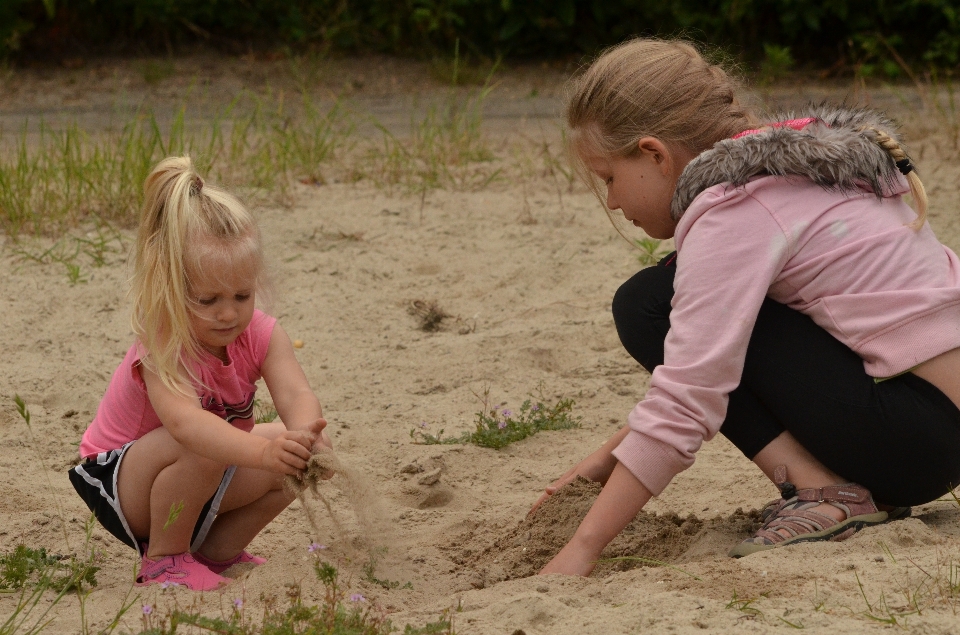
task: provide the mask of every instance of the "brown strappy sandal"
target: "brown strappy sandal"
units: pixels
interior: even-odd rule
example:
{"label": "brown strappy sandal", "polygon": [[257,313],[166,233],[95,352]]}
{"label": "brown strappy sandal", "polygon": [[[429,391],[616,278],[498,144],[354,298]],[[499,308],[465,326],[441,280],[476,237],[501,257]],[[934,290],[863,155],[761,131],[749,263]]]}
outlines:
{"label": "brown strappy sandal", "polygon": [[[775,482],[781,491],[782,499],[772,502],[763,512],[768,512],[764,526],[752,537],[743,541],[729,552],[730,557],[742,557],[760,551],[802,542],[844,540],[864,527],[883,523],[890,519],[888,512],[878,510],[868,490],[855,483],[799,490],[786,480],[786,466],[778,466],[775,470]],[[841,521],[812,510],[824,502],[845,512],[846,519]],[[784,536],[779,530],[785,531],[788,535]]]}

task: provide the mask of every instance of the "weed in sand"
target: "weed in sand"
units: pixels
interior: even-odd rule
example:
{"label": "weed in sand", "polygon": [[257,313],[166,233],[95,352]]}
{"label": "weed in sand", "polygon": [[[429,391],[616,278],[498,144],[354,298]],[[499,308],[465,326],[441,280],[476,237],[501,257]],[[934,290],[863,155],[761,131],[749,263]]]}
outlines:
{"label": "weed in sand", "polygon": [[254,400],[255,424],[268,423],[273,421],[278,417],[278,413],[272,402],[262,400],[258,398]]}
{"label": "weed in sand", "polygon": [[642,238],[634,241],[634,245],[638,248],[640,252],[637,256],[638,261],[642,267],[646,267],[654,265],[662,258],[668,254],[669,252],[661,247],[663,241],[651,238]]}
{"label": "weed in sand", "polygon": [[376,568],[378,556],[385,552],[387,548],[380,548],[380,550],[376,550],[370,554],[370,558],[363,566],[363,576],[364,580],[377,585],[387,590],[400,588],[403,589],[413,589],[412,582],[407,582],[401,585],[400,581],[393,581],[376,577]]}
{"label": "weed in sand", "polygon": [[82,561],[73,556],[63,556],[56,554],[48,554],[45,548],[35,549],[20,543],[12,552],[0,556],[0,591],[22,590],[27,584],[44,585],[56,591],[80,589],[85,585],[92,587],[97,585],[96,574],[99,568],[90,561]]}
{"label": "weed in sand", "polygon": [[180,500],[171,504],[168,516],[163,527],[163,531],[167,529],[175,523],[184,509],[184,501]]}
{"label": "weed in sand", "polygon": [[[341,581],[340,573],[336,567],[320,558],[320,544],[309,552],[314,554],[313,568],[317,579],[324,587],[323,601],[317,605],[305,604],[302,599],[301,585],[297,583],[286,583],[287,606],[279,605],[276,597],[266,597],[261,619],[251,620],[246,617],[247,606],[244,597],[233,598],[229,609],[220,617],[204,616],[198,608],[183,609],[177,606],[163,614],[156,606],[149,604],[142,605],[142,628],[139,635],[173,635],[177,633],[223,633],[233,635],[388,635],[396,630],[378,605],[359,593],[348,594]],[[405,626],[404,635],[455,635],[449,613],[445,610],[438,621],[429,623],[421,627]]]}
{"label": "weed in sand", "polygon": [[731,601],[726,604],[725,608],[739,611],[745,617],[752,619],[759,618],[764,620],[764,615],[762,611],[753,605],[759,601],[760,597],[767,597],[763,593],[759,597],[753,598],[740,598],[734,589]]}
{"label": "weed in sand", "polygon": [[417,428],[411,429],[410,435],[416,442],[428,445],[439,444],[472,444],[484,447],[499,449],[544,430],[562,430],[580,427],[581,417],[572,417],[571,413],[574,403],[573,399],[561,399],[553,407],[547,407],[541,400],[534,403],[529,399],[523,402],[519,410],[515,412],[497,405],[488,406],[489,388],[481,398],[483,409],[476,413],[475,429],[471,432],[465,432],[457,437],[443,437],[443,428],[434,435],[424,431],[427,424],[423,423]]}

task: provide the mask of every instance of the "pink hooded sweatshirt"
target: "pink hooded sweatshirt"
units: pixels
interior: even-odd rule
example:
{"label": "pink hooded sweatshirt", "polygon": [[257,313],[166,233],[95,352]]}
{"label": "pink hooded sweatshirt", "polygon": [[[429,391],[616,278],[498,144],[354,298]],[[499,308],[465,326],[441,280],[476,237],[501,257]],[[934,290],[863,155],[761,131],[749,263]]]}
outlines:
{"label": "pink hooded sweatshirt", "polygon": [[826,189],[804,175],[756,176],[735,188],[729,181],[703,188],[681,214],[675,235],[678,254],[670,328],[665,341],[665,362],[654,370],[649,391],[628,417],[629,433],[613,454],[656,496],[676,474],[690,466],[703,441],[714,438],[726,416],[729,395],[740,383],[748,342],[765,296],[803,313],[863,358],[866,374],[879,378],[896,375],[960,345],[960,259],[940,242],[926,223],[918,232],[908,226],[917,216],[900,196],[909,190],[902,175],[889,176],[880,198],[862,181],[855,187]]}

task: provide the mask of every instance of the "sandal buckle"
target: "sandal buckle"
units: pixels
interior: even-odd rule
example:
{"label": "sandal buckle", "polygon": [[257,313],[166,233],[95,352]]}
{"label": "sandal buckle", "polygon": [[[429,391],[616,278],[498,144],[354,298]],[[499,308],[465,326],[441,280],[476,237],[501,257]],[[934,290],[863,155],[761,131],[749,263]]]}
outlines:
{"label": "sandal buckle", "polygon": [[791,499],[797,495],[797,490],[795,485],[787,481],[782,481],[784,482],[778,484],[778,487],[784,500]]}

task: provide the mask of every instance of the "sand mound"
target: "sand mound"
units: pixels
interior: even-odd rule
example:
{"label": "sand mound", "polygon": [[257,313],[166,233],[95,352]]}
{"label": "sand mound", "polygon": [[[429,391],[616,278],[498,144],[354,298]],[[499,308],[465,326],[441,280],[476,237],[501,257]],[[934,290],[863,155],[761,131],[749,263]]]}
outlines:
{"label": "sand mound", "polygon": [[[491,530],[479,528],[460,536],[449,548],[453,561],[476,572],[472,582],[478,588],[501,581],[534,575],[569,541],[601,490],[601,485],[579,477],[545,501],[534,516],[525,518],[514,528],[495,538],[491,544],[475,552],[472,546],[493,538]],[[593,576],[600,576],[637,567],[679,563],[724,554],[733,543],[749,535],[759,527],[758,511],[744,512],[739,509],[731,515],[705,520],[692,515],[682,517],[676,514],[657,515],[641,511],[605,550]]]}

